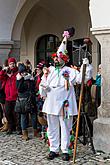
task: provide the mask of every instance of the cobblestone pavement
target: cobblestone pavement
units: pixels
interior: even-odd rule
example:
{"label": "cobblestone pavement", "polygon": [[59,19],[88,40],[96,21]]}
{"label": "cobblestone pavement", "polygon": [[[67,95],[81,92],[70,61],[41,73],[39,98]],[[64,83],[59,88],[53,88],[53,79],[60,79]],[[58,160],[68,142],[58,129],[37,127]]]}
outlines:
{"label": "cobblestone pavement", "polygon": [[[68,162],[66,162],[62,161],[61,156],[58,157],[51,161],[48,161],[46,157],[48,154],[48,149],[47,144],[46,144],[38,138],[33,138],[32,134],[29,134],[30,138],[30,140],[28,141],[22,141],[21,136],[13,134],[14,135],[6,135],[6,133],[0,133],[0,165],[48,165],[71,165],[73,164],[72,159]],[[110,154],[105,154],[101,152],[97,152],[95,155],[93,154],[91,149],[90,146],[84,146],[80,143],[78,143],[77,148],[76,163],[74,164],[79,165],[110,165]]]}

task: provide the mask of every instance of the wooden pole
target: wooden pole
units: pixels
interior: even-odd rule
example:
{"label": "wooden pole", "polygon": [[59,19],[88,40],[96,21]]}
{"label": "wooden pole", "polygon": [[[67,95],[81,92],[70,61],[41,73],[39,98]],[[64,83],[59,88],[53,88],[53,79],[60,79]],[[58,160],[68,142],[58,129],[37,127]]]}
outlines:
{"label": "wooden pole", "polygon": [[78,138],[79,126],[80,120],[81,108],[83,97],[84,86],[85,76],[86,68],[86,64],[83,64],[82,78],[81,88],[79,100],[78,113],[77,123],[76,128],[76,132],[74,146],[73,159],[73,165],[75,162],[76,157],[77,143]]}

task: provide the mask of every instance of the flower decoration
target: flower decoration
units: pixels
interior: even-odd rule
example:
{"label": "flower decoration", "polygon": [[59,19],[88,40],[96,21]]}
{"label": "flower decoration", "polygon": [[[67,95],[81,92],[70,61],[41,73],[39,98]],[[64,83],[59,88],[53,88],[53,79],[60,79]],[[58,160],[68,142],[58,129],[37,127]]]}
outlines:
{"label": "flower decoration", "polygon": [[70,35],[68,31],[64,31],[63,36],[64,37],[70,38]]}
{"label": "flower decoration", "polygon": [[59,54],[59,56],[64,62],[68,62],[69,61],[69,57],[65,54],[64,55],[61,51]]}
{"label": "flower decoration", "polygon": [[50,56],[53,58],[57,57],[57,53],[54,53]]}
{"label": "flower decoration", "polygon": [[69,88],[69,76],[70,72],[67,70],[65,70],[65,72],[64,70],[62,74],[65,79],[65,88],[68,92]]}
{"label": "flower decoration", "polygon": [[64,104],[64,107],[68,107],[69,105],[69,101],[67,100],[65,100],[63,104]]}
{"label": "flower decoration", "polygon": [[63,76],[66,80],[69,80],[69,76],[70,72],[68,70],[65,70],[65,72],[64,70],[62,74]]}

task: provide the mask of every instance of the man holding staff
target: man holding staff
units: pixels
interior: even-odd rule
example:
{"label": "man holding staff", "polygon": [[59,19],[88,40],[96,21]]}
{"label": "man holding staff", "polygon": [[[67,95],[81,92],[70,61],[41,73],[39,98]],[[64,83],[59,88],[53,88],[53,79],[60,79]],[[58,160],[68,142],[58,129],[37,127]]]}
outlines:
{"label": "man holding staff", "polygon": [[[73,83],[76,82],[81,83],[81,72],[76,71],[76,70],[66,66],[67,61],[68,62],[69,58],[66,53],[67,51],[66,52],[67,39],[73,35],[74,31],[72,28],[70,31],[64,31],[63,37],[64,37],[62,42],[56,53],[53,54],[52,57],[54,61],[54,66],[50,66],[49,70],[49,74],[45,83],[42,79],[40,86],[40,92],[42,97],[45,97],[45,93],[46,94],[46,98],[43,107],[43,112],[47,113],[48,131],[48,136],[50,144],[50,152],[48,156],[48,159],[52,160],[53,159],[59,155],[59,147],[61,142],[62,158],[64,161],[68,161],[69,159],[68,149],[70,140],[70,132],[72,128],[73,118],[74,115],[77,115],[77,106]],[[91,75],[88,71],[86,80],[87,82],[90,78],[91,80]],[[87,61],[85,59],[83,63]],[[61,131],[61,136],[60,134]]]}

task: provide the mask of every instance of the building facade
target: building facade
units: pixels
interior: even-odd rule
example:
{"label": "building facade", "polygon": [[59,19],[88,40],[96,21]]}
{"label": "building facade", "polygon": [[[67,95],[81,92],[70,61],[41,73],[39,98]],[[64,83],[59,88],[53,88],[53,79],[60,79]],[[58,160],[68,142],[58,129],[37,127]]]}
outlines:
{"label": "building facade", "polygon": [[93,43],[91,49],[92,57],[92,61],[94,68],[94,76],[96,73],[98,64],[101,62],[102,66],[102,76],[103,80],[102,87],[101,106],[98,111],[98,118],[94,122],[94,134],[93,139],[95,148],[102,151],[110,152],[110,104],[110,97],[109,86],[110,78],[109,74],[110,68],[109,70],[110,57],[109,53],[110,45],[110,21],[108,17],[110,13],[109,8],[110,4],[109,0],[104,1],[104,0],[56,0],[0,0],[0,64],[2,64],[5,59],[10,56],[15,56],[19,60],[23,61],[29,58],[34,68],[39,60],[45,58],[46,60],[49,59],[51,53],[56,50],[58,42],[62,40],[62,33],[64,29],[73,26],[75,29],[75,35],[69,40],[71,41],[70,46],[77,40],[81,41],[80,40],[86,37],[90,37]]}

